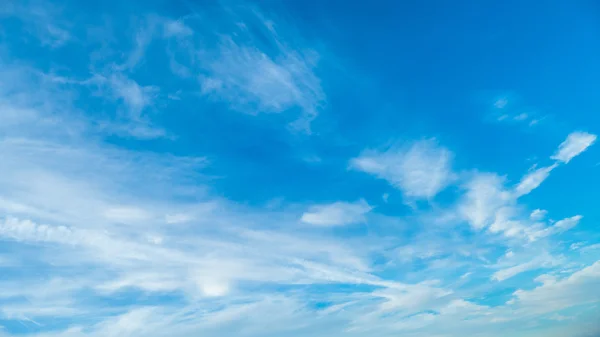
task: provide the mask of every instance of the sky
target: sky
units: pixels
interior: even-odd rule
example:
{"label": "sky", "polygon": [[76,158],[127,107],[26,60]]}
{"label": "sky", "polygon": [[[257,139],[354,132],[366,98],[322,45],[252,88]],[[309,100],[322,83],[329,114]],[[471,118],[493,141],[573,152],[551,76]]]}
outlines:
{"label": "sky", "polygon": [[597,143],[600,123],[600,6],[596,1],[464,1],[442,2],[386,1],[219,1],[215,0],[133,1],[52,1],[6,0],[0,7],[0,337],[150,337],[185,336],[300,337],[432,336],[600,337],[600,147]]}

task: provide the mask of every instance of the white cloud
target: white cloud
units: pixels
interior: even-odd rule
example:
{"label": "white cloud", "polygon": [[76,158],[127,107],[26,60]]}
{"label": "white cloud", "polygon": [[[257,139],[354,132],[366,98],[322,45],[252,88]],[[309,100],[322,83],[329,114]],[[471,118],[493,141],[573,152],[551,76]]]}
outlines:
{"label": "white cloud", "polygon": [[557,264],[559,260],[547,254],[544,254],[531,260],[526,262],[496,271],[492,276],[491,279],[500,282],[506,280],[524,272],[531,270],[542,268],[548,268],[553,266]]}
{"label": "white cloud", "polygon": [[188,222],[194,219],[193,215],[182,213],[179,213],[175,214],[167,214],[165,217],[165,222],[168,224],[175,224]]}
{"label": "white cloud", "polygon": [[457,205],[457,213],[475,229],[482,229],[486,228],[492,233],[500,233],[510,238],[524,238],[530,241],[535,241],[541,238],[561,233],[571,228],[580,220],[579,216],[559,221],[559,226],[546,226],[543,221],[548,211],[537,209],[527,215],[524,211],[524,207],[519,204],[519,197],[528,194],[540,185],[559,164],[556,163],[550,166],[537,169],[525,175],[512,191],[505,186],[506,179],[493,173],[475,173],[463,187],[466,191]]}
{"label": "white cloud", "polygon": [[374,175],[379,178],[387,180],[391,185],[402,190],[405,196],[413,198],[432,198],[449,184],[455,178],[451,168],[452,153],[448,150],[437,145],[436,140],[424,140],[412,144],[407,148],[392,148],[384,152],[372,151],[365,151],[358,157],[351,160],[350,167]]}
{"label": "white cloud", "polygon": [[518,185],[516,186],[515,191],[517,197],[528,194],[539,186],[549,175],[551,171],[557,167],[557,164],[555,164],[550,166],[537,169],[531,172],[524,176]]}
{"label": "white cloud", "polygon": [[18,18],[26,27],[25,32],[32,35],[40,41],[41,45],[52,48],[58,48],[68,43],[73,38],[69,32],[72,24],[69,20],[65,20],[61,12],[63,10],[62,6],[56,6],[50,2],[33,1],[25,3],[19,2],[13,2],[5,4],[0,12],[0,20],[4,15]]}
{"label": "white cloud", "polygon": [[531,220],[536,221],[544,220],[547,214],[547,210],[537,209],[535,209],[535,210],[531,212],[530,217]]}
{"label": "white cloud", "polygon": [[[378,215],[365,200],[311,206],[299,219],[314,226],[299,226],[297,207],[287,208],[284,200],[275,207],[241,205],[213,194],[199,173],[206,160],[117,148],[101,141],[105,134],[94,114],[79,111],[72,106],[82,83],[2,64],[0,75],[0,133],[0,229],[2,277],[0,281],[0,320],[39,325],[31,335],[40,337],[161,336],[193,336],[202,330],[205,337],[234,336],[389,336],[484,335],[490,331],[513,332],[499,328],[502,320],[527,318],[534,322],[539,316],[506,314],[510,309],[531,308],[537,289],[568,280],[541,276],[542,287],[515,293],[515,303],[491,308],[461,298],[480,297],[503,287],[492,284],[470,289],[470,285],[481,279],[481,268],[493,252],[507,252],[508,264],[495,266],[496,280],[505,280],[526,270],[552,265],[540,259],[521,260],[519,251],[541,246],[559,249],[542,238],[570,229],[582,219],[579,215],[548,225],[541,213],[518,204],[515,195],[527,194],[547,177],[541,173],[526,175],[513,191],[499,174],[474,174],[467,182],[458,203],[440,213],[469,222],[475,228],[489,230],[466,234],[453,228],[435,226],[419,217]],[[314,118],[326,101],[316,73],[317,54],[279,38],[276,23],[261,20],[273,45],[267,48],[243,29],[202,50],[186,70],[202,74],[207,95],[247,113],[256,108],[274,113],[298,109],[306,121]],[[100,98],[123,102],[117,118],[135,122],[119,126],[123,132],[150,137],[156,134],[146,115],[160,102],[158,89],[135,82],[129,73],[141,62],[154,33],[177,38],[166,41],[169,45],[193,45],[198,34],[189,27],[159,19],[135,32],[136,40],[125,66],[106,72],[101,86],[108,93]],[[432,198],[452,182],[451,153],[432,141],[422,141],[402,149],[370,153],[372,161],[355,159],[356,168],[389,181],[409,198]],[[592,301],[597,284],[578,274],[566,297],[580,304],[583,293],[573,292],[573,287],[587,287]],[[323,230],[317,226],[339,226],[368,222],[368,226],[349,230]],[[523,243],[490,236],[491,231],[513,238],[534,238],[540,241]],[[331,305],[325,310],[315,310],[315,303]],[[176,95],[183,101],[192,95]],[[212,61],[198,66],[199,59]],[[54,31],[60,41],[61,30]],[[420,262],[428,264],[424,272]]]}
{"label": "white cloud", "polygon": [[128,77],[123,73],[116,71],[112,71],[103,75],[97,74],[85,81],[81,81],[78,85],[87,86],[94,86],[100,89],[96,95],[103,96],[108,102],[116,102],[120,105],[116,112],[110,112],[116,116],[108,120],[97,122],[101,130],[109,133],[130,136],[141,139],[147,139],[158,138],[166,136],[166,132],[162,129],[153,125],[149,117],[149,112],[155,110],[154,105],[156,99],[160,91],[157,86],[149,85],[142,86],[134,80]]}
{"label": "white cloud", "polygon": [[[593,244],[581,247],[580,251],[584,253],[587,252],[596,250],[600,249],[600,243],[596,243],[598,244]],[[573,246],[571,246],[571,249],[573,249]]]}
{"label": "white cloud", "polygon": [[530,117],[529,116],[527,113],[522,113],[518,115],[513,118],[518,121],[523,121]]}
{"label": "white cloud", "polygon": [[[286,49],[280,50],[276,58],[269,56],[255,46],[242,44],[230,37],[226,37],[221,41],[218,51],[203,62],[206,66],[204,73],[200,78],[202,93],[227,102],[233,109],[250,114],[267,113],[280,113],[296,107],[310,119],[314,118],[325,101],[325,95],[321,87],[319,78],[315,75],[314,71],[316,56],[305,56],[306,52]],[[308,54],[314,53],[309,50]]]}
{"label": "white cloud", "polygon": [[[289,125],[297,130],[310,132],[310,123],[319,113],[326,103],[326,96],[316,71],[321,54],[295,33],[293,27],[288,27],[282,22],[271,21],[257,8],[251,9],[242,6],[233,8],[210,9],[209,17],[200,18],[205,14],[199,14],[198,18],[193,17],[186,21],[193,29],[181,26],[181,21],[167,23],[168,34],[183,37],[176,49],[170,52],[174,55],[188,55],[190,59],[190,69],[183,69],[177,61],[173,68],[178,74],[196,73],[199,81],[201,93],[215,101],[222,102],[234,110],[253,115],[264,113],[279,113],[288,112],[298,119]],[[191,35],[192,31],[203,39],[199,45]]]}
{"label": "white cloud", "polygon": [[65,243],[72,243],[73,239],[73,234],[71,230],[64,226],[55,227],[46,225],[39,225],[29,220],[21,220],[13,217],[9,217],[0,220],[0,237],[8,238],[19,241],[40,242]]}
{"label": "white cloud", "polygon": [[463,202],[459,205],[459,212],[474,228],[479,229],[485,228],[493,222],[495,218],[496,211],[508,204],[511,204],[511,196],[509,192],[505,190],[504,185],[505,179],[495,174],[489,173],[478,173],[465,185],[466,191]]}
{"label": "white cloud", "polygon": [[566,140],[560,144],[559,148],[556,152],[551,158],[564,163],[568,163],[570,160],[583,152],[596,141],[597,136],[596,135],[584,132],[574,132],[569,134]]}
{"label": "white cloud", "polygon": [[514,294],[513,303],[525,308],[530,312],[542,313],[546,313],[568,308],[574,306],[589,303],[595,303],[600,301],[600,292],[596,291],[600,286],[600,260],[593,264],[572,274],[568,277],[563,279],[558,279],[551,275],[542,275],[535,280],[543,284],[531,290],[517,290]]}
{"label": "white cloud", "polygon": [[577,225],[583,217],[580,215],[576,215],[571,217],[560,220],[555,223],[551,226],[543,228],[533,228],[527,232],[531,240],[536,240],[545,237],[562,233],[569,230]]}
{"label": "white cloud", "polygon": [[228,284],[222,280],[209,280],[201,283],[201,289],[204,295],[210,297],[218,297],[227,295],[230,290],[230,288]]}
{"label": "white cloud", "polygon": [[440,310],[440,314],[445,315],[453,315],[451,316],[459,315],[463,315],[467,313],[471,315],[476,314],[481,314],[482,312],[487,310],[487,306],[478,305],[474,303],[460,299],[454,300]]}
{"label": "white cloud", "polygon": [[584,243],[582,242],[575,242],[577,243],[572,243],[569,247],[570,250],[577,250],[583,246],[584,246]]}
{"label": "white cloud", "polygon": [[502,109],[506,107],[508,103],[508,99],[506,98],[499,98],[501,99],[497,99],[494,103],[494,106],[499,109]]}
{"label": "white cloud", "polygon": [[582,216],[581,215],[577,215],[572,217],[563,219],[559,221],[558,221],[552,226],[553,230],[557,232],[561,232],[566,231],[574,227],[579,223],[582,218]]}
{"label": "white cloud", "polygon": [[122,100],[128,108],[133,119],[139,119],[143,110],[152,104],[153,98],[157,91],[157,88],[153,86],[141,86],[133,80],[126,77],[121,74],[115,73],[108,78],[108,83],[115,97]]}
{"label": "white cloud", "polygon": [[360,200],[354,203],[340,202],[324,205],[312,206],[309,211],[304,213],[301,218],[302,222],[309,224],[321,226],[335,226],[361,223],[366,221],[365,214],[369,212],[372,208],[364,200]]}
{"label": "white cloud", "polygon": [[150,213],[142,209],[134,207],[124,207],[120,206],[107,209],[104,213],[104,216],[108,219],[112,221],[121,222],[137,222],[147,220],[152,217]]}
{"label": "white cloud", "polygon": [[563,321],[572,320],[573,318],[574,317],[565,316],[557,314],[551,315],[553,316],[547,317],[551,320],[558,321]]}
{"label": "white cloud", "polygon": [[144,59],[148,47],[155,37],[157,27],[159,26],[161,20],[153,16],[144,18],[134,29],[132,45],[133,44],[132,50],[128,53],[125,62],[117,67],[118,70],[131,70],[137,67]]}
{"label": "white cloud", "polygon": [[164,35],[167,37],[187,37],[193,35],[193,30],[189,27],[181,20],[169,20],[164,23]]}
{"label": "white cloud", "polygon": [[439,307],[441,303],[447,302],[443,299],[452,293],[452,291],[430,286],[426,284],[418,284],[408,287],[399,289],[391,288],[374,292],[372,296],[384,298],[386,300],[380,306],[381,311],[407,310],[410,312],[418,312],[422,310]]}

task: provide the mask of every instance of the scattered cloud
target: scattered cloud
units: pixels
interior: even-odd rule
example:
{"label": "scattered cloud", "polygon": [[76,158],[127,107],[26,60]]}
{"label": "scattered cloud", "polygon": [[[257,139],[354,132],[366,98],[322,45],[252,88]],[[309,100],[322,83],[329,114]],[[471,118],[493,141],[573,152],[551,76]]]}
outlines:
{"label": "scattered cloud", "polygon": [[547,226],[541,221],[546,217],[547,211],[536,209],[527,216],[523,214],[523,210],[518,201],[521,196],[528,194],[540,186],[542,182],[546,180],[551,172],[559,166],[559,162],[567,163],[572,158],[583,151],[593,143],[595,136],[578,135],[578,133],[573,133],[567,139],[552,158],[558,161],[554,164],[536,169],[526,174],[512,190],[506,187],[506,178],[492,173],[474,173],[463,187],[465,192],[457,207],[457,213],[474,228],[480,230],[486,228],[493,233],[502,233],[508,237],[523,237],[530,241],[534,241],[544,237],[564,232],[575,226],[581,219],[580,215],[562,220],[551,226]]}
{"label": "scattered cloud", "polygon": [[530,311],[538,313],[548,313],[582,304],[597,303],[600,299],[600,294],[592,290],[597,288],[600,283],[600,261],[573,273],[567,277],[562,279],[558,279],[554,276],[548,274],[540,276],[536,279],[541,285],[531,290],[519,290],[514,293],[514,298],[511,303],[516,303]]}
{"label": "scattered cloud", "polygon": [[[0,281],[0,337],[24,333],[33,337],[192,336],[201,330],[206,337],[237,336],[393,336],[488,335],[494,331],[517,336],[524,323],[543,334],[557,327],[550,320],[567,322],[563,309],[597,305],[600,269],[593,260],[600,245],[587,236],[585,243],[576,243],[579,233],[567,232],[583,221],[584,208],[555,223],[549,216],[555,211],[529,208],[549,206],[535,202],[524,204],[553,171],[595,143],[596,135],[574,131],[559,147],[550,166],[536,166],[519,179],[479,170],[453,172],[454,154],[434,139],[419,140],[379,150],[366,150],[349,161],[349,167],[381,179],[401,191],[407,202],[427,206],[395,209],[392,203],[376,208],[365,200],[393,201],[379,183],[354,185],[355,173],[344,172],[346,160],[327,155],[341,149],[332,134],[315,132],[308,145],[296,150],[300,137],[284,133],[290,160],[276,156],[277,144],[258,159],[269,159],[260,174],[281,179],[277,190],[254,175],[255,144],[244,144],[245,157],[231,166],[230,159],[242,153],[236,146],[258,135],[253,125],[217,124],[230,109],[249,114],[280,114],[268,117],[308,133],[320,126],[311,122],[324,113],[328,98],[321,65],[327,53],[296,33],[292,26],[255,6],[208,6],[196,11],[190,3],[181,8],[189,14],[175,19],[142,11],[129,14],[131,3],[104,17],[87,14],[115,30],[105,30],[93,19],[37,1],[11,2],[0,9],[0,23],[10,20],[0,45]],[[503,97],[494,103],[503,120],[534,124],[537,116],[529,110],[513,111],[514,97]],[[325,196],[305,197],[318,191],[302,182],[315,178],[331,200],[351,200],[311,204]],[[310,171],[310,175],[284,182],[294,169]],[[196,121],[216,128],[214,133],[195,132]],[[261,193],[235,193],[241,180],[246,190],[261,189]],[[512,286],[518,287],[509,301],[501,300]],[[584,319],[569,315],[575,330]],[[324,182],[334,176],[345,188]],[[87,36],[95,34],[103,37],[99,45]],[[533,286],[523,283],[542,273]],[[38,50],[44,50],[48,59],[39,59]],[[179,120],[169,104],[177,105]]]}
{"label": "scattered cloud", "polygon": [[552,227],[554,231],[559,232],[566,231],[576,226],[582,218],[580,214],[569,218],[566,218],[556,222]]}
{"label": "scattered cloud", "polygon": [[[306,51],[289,49],[282,46],[275,57],[270,56],[255,46],[246,45],[239,41],[233,36],[222,37],[217,50],[212,54],[208,54],[202,64],[206,65],[200,79],[201,90],[203,94],[225,102],[233,109],[249,114],[268,113],[281,113],[295,108],[300,110],[309,121],[316,117],[321,107],[325,102],[325,95],[321,87],[320,81],[314,71],[318,57],[314,51]],[[308,124],[302,126],[308,130]]]}
{"label": "scattered cloud", "polygon": [[499,122],[525,125],[532,127],[543,121],[547,116],[542,115],[535,109],[524,104],[520,98],[510,93],[507,97],[498,98],[492,101],[491,118]]}
{"label": "scattered cloud", "polygon": [[529,261],[503,269],[497,271],[492,275],[491,279],[500,282],[511,278],[517,275],[527,271],[542,268],[547,268],[552,267],[557,264],[559,260],[554,257],[550,256],[546,254],[537,257]]}
{"label": "scattered cloud", "polygon": [[304,213],[301,218],[301,221],[308,224],[322,226],[335,226],[362,223],[366,221],[365,214],[369,212],[372,208],[364,200],[360,200],[354,203],[340,202],[324,205],[312,206],[309,211]]}
{"label": "scattered cloud", "polygon": [[322,80],[317,71],[321,54],[299,35],[294,32],[294,27],[275,21],[255,7],[249,6],[223,7],[215,6],[178,20],[160,19],[154,18],[136,34],[136,47],[132,53],[128,63],[135,64],[139,62],[146,47],[155,34],[155,28],[159,23],[163,28],[163,38],[178,38],[167,50],[171,70],[183,78],[196,77],[198,81],[200,94],[214,102],[224,105],[233,110],[252,115],[258,115],[264,113],[286,113],[296,119],[288,125],[295,130],[310,133],[310,125],[326,104],[327,96],[321,84]]}
{"label": "scattered cloud", "polygon": [[520,182],[516,187],[515,190],[517,197],[528,194],[533,190],[537,188],[544,180],[548,178],[550,172],[558,166],[556,163],[552,165],[547,167],[543,167],[535,170],[531,172],[524,176]]}
{"label": "scattered cloud", "polygon": [[115,97],[122,100],[124,104],[128,107],[129,111],[133,119],[140,119],[143,110],[152,104],[153,97],[158,89],[152,86],[141,86],[136,82],[120,74],[113,74],[107,81]]}
{"label": "scattered cloud", "polygon": [[506,107],[508,103],[508,99],[506,98],[499,98],[501,99],[497,99],[494,103],[494,107],[496,107],[498,109],[502,109]]}
{"label": "scattered cloud", "polygon": [[481,229],[491,224],[495,216],[496,211],[511,202],[511,193],[504,188],[505,178],[499,176],[491,173],[478,173],[471,179],[470,179],[464,187],[466,191],[463,202],[459,206],[459,211],[464,218],[476,229]]}
{"label": "scattered cloud", "polygon": [[25,31],[40,41],[42,45],[47,46],[53,49],[61,47],[65,45],[73,39],[70,32],[71,25],[69,21],[62,19],[61,7],[42,1],[28,1],[26,2],[10,2],[0,10],[0,19],[4,17],[17,17],[25,26]]}
{"label": "scattered cloud", "polygon": [[[580,247],[576,247],[575,249],[580,248],[580,251],[583,252],[587,252],[596,250],[600,249],[600,243],[596,243],[598,244],[593,244]],[[573,249],[573,247],[570,248]]]}
{"label": "scattered cloud", "polygon": [[572,159],[583,152],[596,141],[597,136],[589,133],[583,132],[574,132],[569,134],[566,140],[560,144],[559,148],[556,152],[551,158],[556,160],[560,162],[567,163]]}
{"label": "scattered cloud", "polygon": [[452,153],[448,150],[439,146],[435,140],[431,139],[417,142],[405,147],[394,147],[382,152],[371,150],[364,151],[360,156],[351,160],[350,167],[373,175],[381,179],[387,180],[391,185],[401,190],[407,198],[432,198],[454,180],[454,174],[451,169]]}
{"label": "scattered cloud", "polygon": [[193,30],[189,27],[181,20],[170,20],[164,23],[164,33],[165,37],[187,37],[193,35]]}
{"label": "scattered cloud", "polygon": [[168,224],[175,224],[188,222],[193,220],[194,219],[192,215],[187,214],[183,213],[179,213],[175,214],[167,214],[165,217],[165,222]]}
{"label": "scattered cloud", "polygon": [[142,209],[134,207],[124,207],[120,206],[107,209],[104,213],[104,216],[111,221],[124,222],[140,221],[147,220],[151,218],[151,214]]}
{"label": "scattered cloud", "polygon": [[539,221],[544,219],[546,216],[548,212],[546,210],[538,209],[533,210],[530,215],[531,220],[535,221]]}
{"label": "scattered cloud", "polygon": [[529,117],[530,116],[526,113],[521,113],[516,116],[513,118],[517,121],[523,121],[528,119]]}

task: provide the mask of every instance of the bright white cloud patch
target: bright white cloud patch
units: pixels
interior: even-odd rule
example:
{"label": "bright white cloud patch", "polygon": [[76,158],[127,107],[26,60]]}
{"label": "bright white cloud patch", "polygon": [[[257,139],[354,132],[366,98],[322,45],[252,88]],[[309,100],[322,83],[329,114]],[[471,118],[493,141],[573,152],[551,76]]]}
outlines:
{"label": "bright white cloud patch", "polygon": [[496,211],[510,202],[511,196],[509,192],[505,190],[504,185],[505,179],[495,174],[487,173],[478,173],[465,185],[466,191],[463,202],[459,207],[459,211],[463,217],[467,219],[474,228],[481,229],[492,223],[495,217]]}
{"label": "bright white cloud patch", "polygon": [[555,164],[550,166],[537,169],[525,175],[515,189],[515,193],[517,194],[517,197],[528,194],[533,190],[537,188],[549,175],[551,171],[558,166]]}
{"label": "bright white cloud patch", "polygon": [[437,145],[436,140],[423,140],[406,147],[395,147],[383,152],[370,150],[364,152],[358,157],[351,160],[350,164],[352,168],[374,175],[379,178],[387,180],[392,185],[402,190],[405,196],[413,198],[432,198],[449,184],[455,178],[451,168],[452,153],[448,150]]}
{"label": "bright white cloud patch", "polygon": [[324,205],[312,206],[309,211],[304,213],[301,218],[302,222],[309,224],[321,226],[333,226],[353,224],[365,222],[365,214],[369,212],[372,208],[363,200],[354,203],[340,202]]}
{"label": "bright white cloud patch", "polygon": [[596,135],[584,132],[574,132],[569,134],[566,140],[561,144],[556,152],[551,158],[564,163],[568,163],[572,159],[583,152],[596,141],[597,136]]}

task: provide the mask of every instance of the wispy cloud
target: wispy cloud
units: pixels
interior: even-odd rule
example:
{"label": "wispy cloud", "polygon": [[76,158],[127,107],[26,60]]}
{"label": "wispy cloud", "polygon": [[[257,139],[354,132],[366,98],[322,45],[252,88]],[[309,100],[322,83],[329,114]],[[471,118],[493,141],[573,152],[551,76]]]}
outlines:
{"label": "wispy cloud", "polygon": [[540,186],[543,181],[549,177],[551,171],[557,167],[557,164],[551,165],[551,166],[539,168],[529,173],[523,177],[515,189],[517,196],[520,196],[528,194],[535,189]]}
{"label": "wispy cloud", "polygon": [[[518,177],[488,170],[457,171],[454,153],[434,139],[416,140],[382,149],[366,149],[353,159],[348,153],[366,148],[360,142],[338,147],[337,138],[310,122],[327,113],[326,74],[320,67],[328,52],[313,45],[278,16],[250,5],[186,5],[177,18],[143,12],[147,5],[126,4],[105,17],[90,12],[84,25],[43,2],[14,2],[0,9],[0,24],[9,18],[12,34],[0,42],[0,314],[1,337],[24,333],[32,337],[194,336],[201,330],[204,337],[241,336],[368,336],[518,335],[517,326],[544,324],[567,308],[600,302],[596,292],[600,276],[595,256],[598,246],[591,237],[571,246],[589,226],[582,226],[586,209],[554,209],[535,196],[541,184],[596,141],[595,134],[573,132],[550,159]],[[283,132],[286,138],[257,156],[252,140],[270,141],[272,137],[239,122],[218,124],[233,117],[231,110],[258,116],[234,115],[240,120],[260,123],[269,118],[314,134],[310,140]],[[528,110],[512,111],[512,97],[505,97],[494,104],[509,120],[532,123],[536,115]],[[402,192],[405,201],[420,207],[397,207],[397,199],[385,192],[385,182]],[[109,33],[95,25],[99,21],[119,27]],[[104,39],[97,45],[87,39],[92,30]],[[521,284],[542,273],[535,286]],[[29,53],[40,48],[48,60]],[[266,179],[253,180],[256,167]],[[265,159],[264,167],[244,164]],[[552,220],[564,212],[574,212],[561,220]],[[536,328],[543,335],[555,326]],[[195,123],[207,123],[199,133]],[[517,287],[511,298],[505,289]],[[245,193],[237,193],[242,180]],[[335,175],[336,184],[325,183]],[[271,189],[273,180],[283,184]]]}
{"label": "wispy cloud", "polygon": [[583,152],[596,141],[597,136],[589,133],[583,132],[574,132],[569,134],[566,140],[560,144],[558,149],[552,158],[560,162],[567,163],[575,157]]}
{"label": "wispy cloud", "polygon": [[6,3],[0,11],[0,19],[4,16],[19,18],[26,28],[26,31],[41,42],[42,44],[51,48],[58,48],[68,43],[73,38],[69,32],[72,25],[68,20],[63,19],[62,8],[46,2],[40,1],[33,1],[17,2],[11,1]]}
{"label": "wispy cloud", "polygon": [[[202,11],[196,11],[191,4],[194,14],[182,20],[160,19],[158,24],[141,27],[135,42],[138,47],[131,54],[132,63],[139,62],[148,43],[148,38],[158,25],[162,25],[163,37],[179,39],[168,50],[172,69],[178,76],[195,77],[199,80],[200,93],[214,102],[228,106],[230,109],[252,115],[258,115],[264,113],[287,113],[296,118],[290,125],[293,129],[310,133],[310,123],[326,105],[326,97],[317,69],[321,56],[319,52],[294,32],[294,28],[281,21],[274,20],[257,8],[250,6],[223,7],[215,6],[206,13]],[[181,58],[186,62],[177,61]]]}
{"label": "wispy cloud", "polygon": [[530,218],[535,221],[543,220],[546,216],[548,211],[540,209],[536,209],[532,211],[530,215]]}
{"label": "wispy cloud", "polygon": [[448,150],[439,146],[435,140],[423,140],[405,147],[393,147],[385,151],[366,150],[360,156],[351,160],[350,167],[376,176],[381,179],[385,179],[393,186],[401,190],[408,198],[431,198],[446,187],[454,178],[451,167],[452,153]]}
{"label": "wispy cloud", "polygon": [[164,35],[167,37],[187,37],[194,34],[193,30],[184,23],[183,20],[169,20],[164,23]]}
{"label": "wispy cloud", "polygon": [[248,114],[271,113],[279,113],[298,108],[305,117],[307,122],[296,125],[309,131],[309,121],[316,117],[325,101],[325,95],[321,87],[320,82],[314,71],[318,57],[314,51],[296,51],[283,46],[273,58],[253,45],[245,45],[232,36],[222,37],[217,49],[213,52],[209,52],[202,61],[205,66],[203,73],[200,77],[201,90],[203,94],[225,102],[232,108]]}
{"label": "wispy cloud", "polygon": [[514,277],[519,274],[527,271],[542,268],[549,268],[559,263],[559,259],[556,258],[547,254],[543,254],[543,255],[536,257],[529,261],[503,269],[497,271],[492,275],[491,279],[500,282],[508,279]]}
{"label": "wispy cloud", "polygon": [[465,184],[466,192],[464,195],[464,201],[459,205],[459,210],[472,226],[479,229],[483,228],[491,223],[495,216],[495,212],[507,204],[509,204],[511,199],[510,192],[504,188],[505,179],[495,174],[489,173],[478,173]]}
{"label": "wispy cloud", "polygon": [[523,104],[522,100],[514,94],[505,94],[492,100],[491,106],[492,106],[491,116],[496,122],[506,123],[523,124],[532,127],[538,124],[546,118],[537,111],[529,106]]}
{"label": "wispy cloud", "polygon": [[147,107],[152,104],[153,96],[156,92],[158,88],[151,86],[141,86],[136,82],[120,74],[113,74],[106,80],[116,98],[121,99],[128,108],[130,113],[134,119],[140,119],[142,111]]}
{"label": "wispy cloud", "polygon": [[531,290],[519,290],[514,293],[513,303],[518,303],[519,305],[537,313],[553,312],[554,311],[588,303],[594,303],[600,300],[600,295],[595,292],[588,291],[597,286],[600,281],[600,261],[576,272],[565,278],[559,279],[551,275],[542,275],[536,279],[541,285]]}
{"label": "wispy cloud", "polygon": [[546,211],[536,210],[527,217],[518,203],[518,199],[522,196],[530,193],[541,185],[549,176],[552,171],[558,167],[560,163],[568,163],[573,157],[582,152],[593,143],[595,136],[583,136],[573,132],[559,147],[557,153],[550,158],[558,161],[551,165],[536,169],[525,175],[513,189],[506,187],[506,178],[492,173],[475,173],[463,187],[467,190],[458,206],[458,211],[474,228],[479,229],[487,228],[494,233],[501,233],[510,237],[524,237],[531,241],[554,234],[562,232],[561,227],[567,230],[573,227],[581,219],[580,215],[560,221],[561,225],[545,226],[540,222],[546,215]]}
{"label": "wispy cloud", "polygon": [[308,224],[323,226],[335,226],[362,223],[366,221],[365,214],[369,212],[372,208],[364,200],[360,200],[354,203],[340,202],[336,202],[331,204],[325,205],[312,206],[309,211],[305,212],[301,217],[301,221]]}

